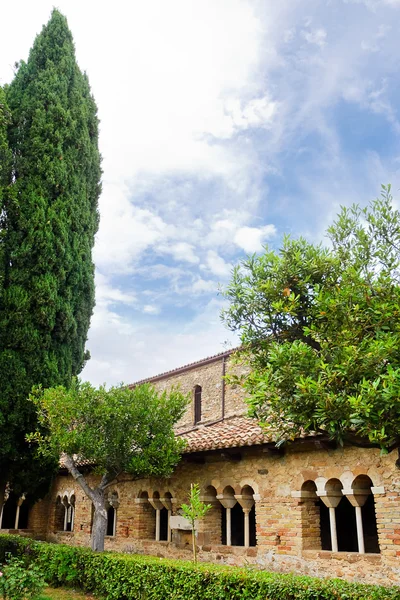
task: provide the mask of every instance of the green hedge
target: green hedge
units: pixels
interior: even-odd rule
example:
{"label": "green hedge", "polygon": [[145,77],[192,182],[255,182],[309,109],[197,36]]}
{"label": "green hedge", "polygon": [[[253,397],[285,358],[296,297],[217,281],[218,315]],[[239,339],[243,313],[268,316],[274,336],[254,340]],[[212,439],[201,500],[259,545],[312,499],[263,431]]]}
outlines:
{"label": "green hedge", "polygon": [[260,571],[203,564],[196,566],[188,562],[113,553],[95,553],[88,549],[41,542],[10,535],[0,535],[0,561],[3,562],[7,552],[23,557],[27,564],[33,562],[40,565],[47,581],[52,585],[76,586],[108,600],[256,600],[400,600],[400,589],[349,583],[338,579],[325,580],[303,576],[284,575]]}

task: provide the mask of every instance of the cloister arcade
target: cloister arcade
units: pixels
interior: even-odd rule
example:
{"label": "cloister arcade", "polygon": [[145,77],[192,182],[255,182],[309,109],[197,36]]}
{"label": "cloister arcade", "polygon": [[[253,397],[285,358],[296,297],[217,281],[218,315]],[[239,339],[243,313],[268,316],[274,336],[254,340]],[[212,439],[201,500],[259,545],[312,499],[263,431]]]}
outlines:
{"label": "cloister arcade", "polygon": [[369,475],[361,474],[355,477],[351,472],[347,472],[339,478],[332,478],[328,479],[320,477],[315,480],[304,481],[299,492],[292,492],[292,496],[301,499],[303,510],[302,514],[303,528],[303,547],[307,549],[317,549],[330,550],[335,552],[342,551],[363,553],[380,553],[375,510],[374,495],[383,493],[383,488],[374,486]]}

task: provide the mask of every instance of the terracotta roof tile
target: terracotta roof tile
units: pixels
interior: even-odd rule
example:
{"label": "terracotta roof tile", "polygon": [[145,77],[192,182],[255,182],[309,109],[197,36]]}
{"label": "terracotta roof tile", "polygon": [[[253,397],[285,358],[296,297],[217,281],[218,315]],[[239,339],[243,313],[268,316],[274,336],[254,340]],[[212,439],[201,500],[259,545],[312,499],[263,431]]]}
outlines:
{"label": "terracotta roof tile", "polygon": [[244,417],[233,417],[217,422],[199,426],[189,431],[178,431],[177,434],[183,437],[187,442],[186,453],[200,452],[210,450],[239,447],[264,444],[273,441],[254,420]]}

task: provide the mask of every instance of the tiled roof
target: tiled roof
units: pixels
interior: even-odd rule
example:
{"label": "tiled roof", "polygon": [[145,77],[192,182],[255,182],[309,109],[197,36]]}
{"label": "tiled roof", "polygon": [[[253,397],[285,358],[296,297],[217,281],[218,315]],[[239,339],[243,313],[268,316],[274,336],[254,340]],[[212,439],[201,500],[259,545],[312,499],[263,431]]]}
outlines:
{"label": "tiled roof", "polygon": [[185,453],[203,452],[202,451],[258,445],[273,441],[254,420],[244,417],[232,417],[221,421],[200,426],[189,431],[177,432],[177,434],[183,437],[187,442],[187,447]]}
{"label": "tiled roof", "polygon": [[149,383],[163,379],[167,377],[177,375],[197,367],[200,367],[218,360],[229,356],[240,348],[235,346],[235,348],[219,353],[185,365],[159,374],[151,377],[139,380],[133,383],[128,385],[129,388],[135,387],[138,385],[145,383]]}

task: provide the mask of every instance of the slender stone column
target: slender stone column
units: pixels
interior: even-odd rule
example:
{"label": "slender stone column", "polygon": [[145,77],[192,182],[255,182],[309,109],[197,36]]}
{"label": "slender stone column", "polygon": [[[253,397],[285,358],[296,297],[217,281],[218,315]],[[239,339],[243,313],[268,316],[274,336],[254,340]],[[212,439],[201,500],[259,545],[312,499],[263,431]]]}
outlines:
{"label": "slender stone column", "polygon": [[355,509],[356,517],[357,532],[358,546],[359,553],[364,554],[365,552],[364,535],[363,531],[362,516],[361,507],[356,505]]}
{"label": "slender stone column", "polygon": [[237,501],[235,497],[230,495],[226,495],[220,494],[222,495],[217,495],[217,499],[221,502],[222,506],[226,509],[226,546],[232,546],[231,527],[231,510],[235,505]]}
{"label": "slender stone column", "polygon": [[227,546],[231,546],[232,545],[231,540],[231,508],[227,508],[226,511],[226,542]]}
{"label": "slender stone column", "polygon": [[337,532],[336,523],[336,517],[335,510],[341,500],[343,496],[341,490],[334,489],[327,491],[317,491],[316,494],[320,497],[323,502],[329,509],[330,528],[331,544],[333,552],[338,552]]}
{"label": "slender stone column", "polygon": [[156,498],[152,497],[154,498],[149,498],[149,502],[155,510],[156,512],[155,535],[155,539],[156,541],[160,541],[160,512],[161,510],[164,506],[160,498]]}
{"label": "slender stone column", "polygon": [[352,505],[355,509],[356,523],[357,530],[358,550],[359,553],[364,554],[365,552],[365,547],[363,527],[362,518],[362,508],[367,500],[368,497],[371,493],[371,488],[354,488],[343,490],[343,492],[346,496]]}
{"label": "slender stone column", "polygon": [[248,509],[243,509],[244,515],[244,544],[245,548],[250,546],[250,531],[249,514],[250,510]]}
{"label": "slender stone column", "polygon": [[15,520],[15,527],[13,528],[18,529],[19,527],[19,520],[20,508],[25,499],[25,495],[23,494],[18,500],[17,504]]}
{"label": "slender stone column", "polygon": [[250,526],[249,515],[250,511],[254,504],[254,499],[253,495],[235,495],[236,499],[241,506],[243,510],[244,516],[244,546],[249,548],[250,544]]}
{"label": "slender stone column", "polygon": [[171,542],[171,532],[170,519],[172,511],[170,510],[168,510],[168,524],[167,537],[167,541],[170,542]]}
{"label": "slender stone column", "polygon": [[155,539],[156,541],[160,541],[160,509],[156,509],[156,524]]}
{"label": "slender stone column", "polygon": [[337,532],[336,521],[335,507],[330,506],[329,509],[330,529],[331,539],[332,551],[334,552],[338,552]]}

